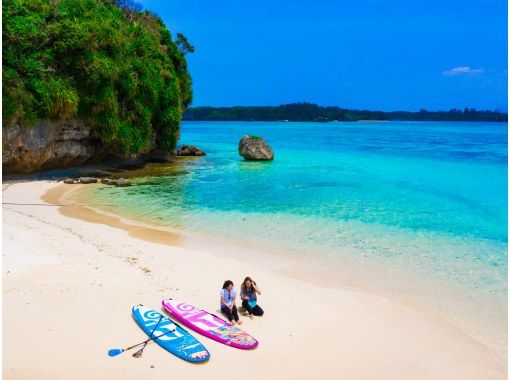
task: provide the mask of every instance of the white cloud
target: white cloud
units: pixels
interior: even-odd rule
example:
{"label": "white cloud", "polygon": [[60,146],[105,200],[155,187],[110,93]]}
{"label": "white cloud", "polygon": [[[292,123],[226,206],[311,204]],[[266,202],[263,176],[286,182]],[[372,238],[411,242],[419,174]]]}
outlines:
{"label": "white cloud", "polygon": [[473,69],[468,66],[459,66],[450,70],[446,70],[442,72],[443,75],[450,76],[455,76],[466,75],[473,76],[482,74],[485,70],[482,68],[477,69]]}

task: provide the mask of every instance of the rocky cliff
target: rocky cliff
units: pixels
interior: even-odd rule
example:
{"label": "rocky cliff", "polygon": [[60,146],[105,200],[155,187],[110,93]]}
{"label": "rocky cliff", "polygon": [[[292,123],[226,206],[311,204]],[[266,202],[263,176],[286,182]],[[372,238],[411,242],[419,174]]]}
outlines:
{"label": "rocky cliff", "polygon": [[91,136],[91,126],[82,120],[74,119],[56,121],[40,120],[32,127],[28,128],[13,124],[2,128],[3,143],[2,150],[2,165],[4,174],[17,173],[28,173],[40,170],[69,167],[101,159],[106,152],[98,140]]}
{"label": "rocky cliff", "polygon": [[2,4],[3,37],[2,74],[3,166],[5,173],[25,173],[54,168],[60,169],[102,159],[105,155],[132,159],[151,154],[157,149],[171,153],[175,148],[179,134],[182,112],[192,101],[191,79],[187,67],[186,55],[193,52],[194,48],[182,33],[172,33],[159,17],[138,7],[133,8],[133,2],[107,0],[60,0],[56,1],[4,0]]}

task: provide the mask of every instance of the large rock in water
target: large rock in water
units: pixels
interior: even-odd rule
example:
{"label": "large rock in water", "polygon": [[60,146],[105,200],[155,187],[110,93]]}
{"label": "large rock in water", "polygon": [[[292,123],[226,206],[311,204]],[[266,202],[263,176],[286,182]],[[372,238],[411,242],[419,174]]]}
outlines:
{"label": "large rock in water", "polygon": [[246,135],[241,138],[239,144],[238,151],[241,156],[246,160],[256,160],[258,161],[263,160],[265,161],[274,159],[274,154],[272,148],[265,142],[263,138],[256,136],[250,136]]}

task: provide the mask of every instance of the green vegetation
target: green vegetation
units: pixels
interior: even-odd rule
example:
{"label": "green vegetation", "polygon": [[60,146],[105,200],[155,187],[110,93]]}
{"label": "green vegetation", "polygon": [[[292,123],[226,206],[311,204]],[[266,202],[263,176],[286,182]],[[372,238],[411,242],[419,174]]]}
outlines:
{"label": "green vegetation", "polygon": [[2,5],[3,13],[3,124],[17,123],[29,127],[36,119],[80,117],[90,122],[97,138],[115,153],[134,154],[146,151],[154,139],[161,148],[171,150],[176,146],[182,114],[192,100],[191,81],[184,56],[195,49],[181,33],[173,41],[168,29],[158,17],[150,12],[142,10],[138,2],[123,0],[4,0]]}
{"label": "green vegetation", "polygon": [[417,112],[399,111],[389,112],[345,109],[338,107],[323,107],[309,103],[295,103],[277,106],[248,106],[226,107],[193,107],[184,112],[183,120],[245,121],[314,121],[321,122],[337,120],[342,121],[377,120],[430,121],[507,121],[508,114],[497,111],[479,111],[468,108],[461,110],[437,111],[433,112],[424,110]]}

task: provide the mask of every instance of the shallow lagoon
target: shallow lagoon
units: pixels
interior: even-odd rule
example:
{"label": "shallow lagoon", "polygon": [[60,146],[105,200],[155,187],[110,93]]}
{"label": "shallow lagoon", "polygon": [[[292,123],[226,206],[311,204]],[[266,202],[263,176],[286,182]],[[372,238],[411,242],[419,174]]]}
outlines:
{"label": "shallow lagoon", "polygon": [[[152,166],[142,171],[130,173],[137,185],[130,188],[97,187],[86,196],[94,198],[94,203],[110,205],[110,209],[150,222],[239,241],[267,250],[311,258],[316,262],[332,256],[361,269],[368,262],[389,266],[396,272],[436,283],[429,290],[434,293],[450,284],[459,292],[466,291],[474,308],[478,300],[486,315],[493,312],[503,327],[506,323],[507,257],[507,123],[382,122],[367,123],[183,122],[180,143],[197,145],[208,153],[204,158],[179,159],[169,164]],[[246,162],[237,153],[237,142],[243,134],[262,135],[275,151],[274,162]]]}

